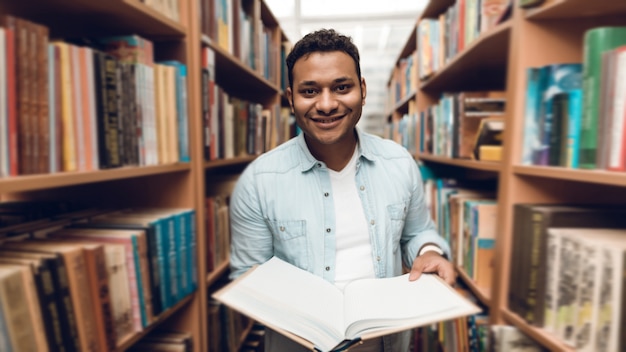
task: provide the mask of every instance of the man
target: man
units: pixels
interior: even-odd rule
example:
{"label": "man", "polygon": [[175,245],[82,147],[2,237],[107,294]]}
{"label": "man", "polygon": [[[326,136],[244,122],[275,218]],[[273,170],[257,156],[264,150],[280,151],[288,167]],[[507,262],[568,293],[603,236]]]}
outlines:
{"label": "man", "polygon": [[[286,93],[302,134],[261,156],[248,166],[239,179],[231,197],[231,278],[237,277],[252,267],[276,256],[342,287],[351,280],[375,277],[380,278],[401,275],[404,267],[410,268],[410,279],[415,280],[424,272],[437,274],[450,284],[455,280],[454,266],[442,255],[449,255],[449,245],[437,234],[424,200],[423,185],[416,163],[406,149],[394,142],[364,133],[357,128],[366,96],[366,81],[361,76],[358,50],[349,37],[324,29],[308,34],[296,43],[287,58],[289,84]],[[407,351],[411,333],[406,332],[366,342],[350,351]],[[300,351],[302,347],[269,330],[265,341],[266,351]]]}

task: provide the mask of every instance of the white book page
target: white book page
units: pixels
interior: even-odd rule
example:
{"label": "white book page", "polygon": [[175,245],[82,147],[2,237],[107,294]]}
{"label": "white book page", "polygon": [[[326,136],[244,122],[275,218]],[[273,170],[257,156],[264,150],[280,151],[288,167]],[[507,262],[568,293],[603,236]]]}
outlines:
{"label": "white book page", "polygon": [[344,290],[346,315],[346,337],[351,338],[362,335],[364,331],[373,331],[387,327],[415,325],[417,323],[444,320],[438,318],[448,316],[461,310],[472,311],[476,308],[439,279],[430,274],[425,274],[415,281],[408,281],[408,274],[391,278],[359,280],[349,283]]}
{"label": "white book page", "polygon": [[343,299],[342,292],[333,285],[320,277],[300,269],[274,257],[267,262],[259,266],[217,297],[221,301],[271,326],[277,327],[293,333],[315,343],[324,350],[329,350],[343,340]]}

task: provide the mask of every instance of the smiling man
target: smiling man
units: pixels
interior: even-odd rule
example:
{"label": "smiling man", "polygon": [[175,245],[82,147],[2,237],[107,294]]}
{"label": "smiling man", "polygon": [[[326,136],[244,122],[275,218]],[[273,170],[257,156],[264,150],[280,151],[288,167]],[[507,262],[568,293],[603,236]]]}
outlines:
{"label": "smiling man", "polygon": [[[302,133],[252,162],[241,175],[231,197],[231,278],[236,278],[255,265],[262,263],[275,256],[319,276],[341,288],[354,279],[391,277],[402,274],[404,268],[410,268],[410,279],[415,280],[423,273],[435,273],[451,284],[455,279],[454,267],[446,258],[449,254],[448,244],[436,231],[425,203],[422,182],[416,163],[408,151],[395,142],[367,134],[356,127],[366,100],[366,81],[361,75],[358,50],[350,38],[331,30],[323,29],[307,35],[297,42],[286,59],[289,78],[287,97]],[[405,332],[369,341],[349,351],[408,351],[410,333]],[[266,352],[307,351],[303,347],[269,330],[265,342]]]}

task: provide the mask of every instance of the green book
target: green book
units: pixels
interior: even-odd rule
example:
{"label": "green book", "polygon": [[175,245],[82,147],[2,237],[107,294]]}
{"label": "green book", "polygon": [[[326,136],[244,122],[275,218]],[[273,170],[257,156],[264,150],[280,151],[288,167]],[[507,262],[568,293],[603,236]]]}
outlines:
{"label": "green book", "polygon": [[626,27],[599,27],[585,31],[583,46],[583,107],[582,122],[580,138],[580,144],[579,167],[589,169],[596,168],[596,155],[598,136],[598,126],[600,122],[600,103],[601,71],[602,53],[626,44]]}

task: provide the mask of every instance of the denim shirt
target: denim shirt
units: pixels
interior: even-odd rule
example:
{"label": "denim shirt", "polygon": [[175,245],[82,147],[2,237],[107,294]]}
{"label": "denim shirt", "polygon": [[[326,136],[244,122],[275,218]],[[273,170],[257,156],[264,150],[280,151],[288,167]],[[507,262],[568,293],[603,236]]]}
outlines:
{"label": "denim shirt", "polygon": [[[335,215],[342,211],[334,209],[333,194],[327,165],[312,156],[302,134],[255,159],[242,173],[233,191],[230,201],[231,231],[232,237],[230,263],[231,269],[230,278],[236,278],[254,265],[262,263],[275,256],[319,276],[333,284],[335,273]],[[401,275],[404,267],[410,268],[421,247],[428,243],[437,244],[450,258],[450,251],[447,243],[436,231],[425,201],[423,185],[416,162],[406,149],[395,142],[362,132],[357,127],[358,143],[358,155],[356,175],[356,183],[367,222],[372,248],[371,257],[376,277],[381,278]],[[391,351],[391,340],[385,337],[385,351]]]}

